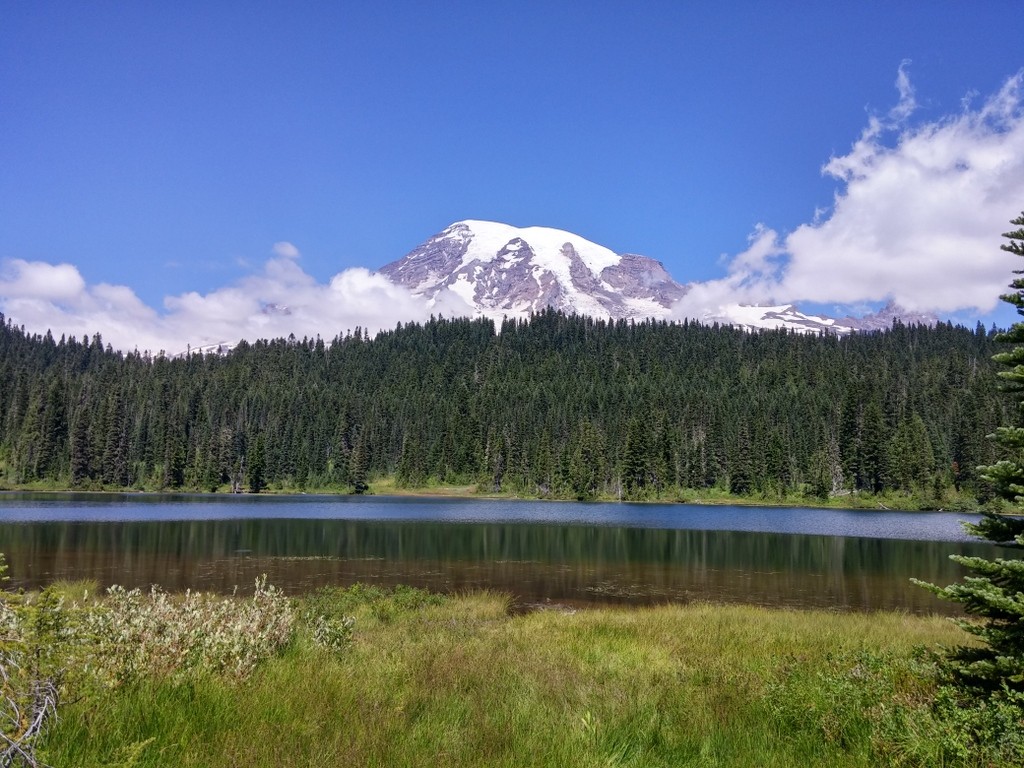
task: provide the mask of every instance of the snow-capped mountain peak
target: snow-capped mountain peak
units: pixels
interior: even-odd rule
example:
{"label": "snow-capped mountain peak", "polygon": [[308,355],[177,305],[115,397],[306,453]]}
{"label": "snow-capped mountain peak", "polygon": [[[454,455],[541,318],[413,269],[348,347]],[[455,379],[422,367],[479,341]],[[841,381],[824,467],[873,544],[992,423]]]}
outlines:
{"label": "snow-capped mountain peak", "polygon": [[388,278],[441,305],[457,295],[473,312],[498,319],[502,317],[523,317],[547,307],[608,318],[666,316],[672,304],[686,292],[684,288],[671,279],[660,263],[639,255],[621,255],[572,233],[556,229],[536,226],[520,228],[496,222],[466,220],[454,223],[399,260],[381,269]]}

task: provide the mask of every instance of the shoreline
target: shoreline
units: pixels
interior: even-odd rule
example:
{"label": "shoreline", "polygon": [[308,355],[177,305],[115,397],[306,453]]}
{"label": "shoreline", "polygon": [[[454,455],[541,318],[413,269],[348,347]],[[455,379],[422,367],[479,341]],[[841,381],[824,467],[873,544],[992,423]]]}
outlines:
{"label": "shoreline", "polygon": [[851,493],[832,497],[828,500],[794,495],[785,497],[734,496],[720,492],[705,495],[667,494],[660,498],[631,499],[601,496],[590,499],[554,496],[542,496],[509,492],[481,492],[476,485],[397,487],[391,478],[369,483],[369,492],[355,495],[350,489],[330,488],[267,488],[256,494],[247,492],[234,493],[227,487],[215,490],[190,489],[108,488],[76,488],[33,485],[0,485],[0,500],[6,494],[75,494],[92,495],[115,494],[139,496],[176,495],[247,497],[252,496],[370,496],[436,499],[467,499],[487,501],[535,501],[539,502],[601,504],[617,503],[636,504],[713,506],[736,506],[848,510],[888,512],[955,512],[967,514],[978,513],[984,508],[979,504],[965,504],[965,498],[949,506],[922,504],[914,496],[867,496]]}

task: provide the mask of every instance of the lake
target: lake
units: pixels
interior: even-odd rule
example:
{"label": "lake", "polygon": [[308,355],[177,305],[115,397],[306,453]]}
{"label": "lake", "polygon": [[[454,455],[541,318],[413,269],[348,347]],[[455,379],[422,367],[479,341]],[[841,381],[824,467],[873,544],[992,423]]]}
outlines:
{"label": "lake", "polygon": [[909,582],[911,576],[943,584],[958,580],[963,570],[948,558],[951,553],[1013,557],[1019,554],[970,539],[958,523],[971,515],[669,504],[583,503],[396,497],[4,493],[0,495],[0,550],[7,555],[13,587],[37,588],[57,579],[92,578],[105,586],[116,583],[131,587],[158,584],[169,590],[194,589],[243,592],[264,572],[272,583],[294,594],[329,584],[409,584],[445,592],[485,588],[509,592],[521,608],[541,605],[652,604],[701,600],[848,610],[898,609],[918,613],[957,611]]}

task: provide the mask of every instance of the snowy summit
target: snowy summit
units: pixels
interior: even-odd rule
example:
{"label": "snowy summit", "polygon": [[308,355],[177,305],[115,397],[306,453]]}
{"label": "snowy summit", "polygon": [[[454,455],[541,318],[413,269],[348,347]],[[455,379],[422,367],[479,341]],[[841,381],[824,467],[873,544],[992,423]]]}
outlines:
{"label": "snowy summit", "polygon": [[465,220],[453,224],[403,257],[380,270],[385,276],[444,308],[466,304],[471,314],[494,318],[523,317],[547,307],[573,313],[609,318],[667,317],[673,304],[686,292],[656,260],[632,254],[619,254],[574,234],[557,229],[542,227],[519,228],[496,222]]}

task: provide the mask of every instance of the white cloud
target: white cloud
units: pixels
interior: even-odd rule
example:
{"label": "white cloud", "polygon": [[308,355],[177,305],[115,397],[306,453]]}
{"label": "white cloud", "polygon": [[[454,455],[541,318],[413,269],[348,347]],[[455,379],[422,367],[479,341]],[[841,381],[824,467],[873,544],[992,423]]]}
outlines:
{"label": "white cloud", "polygon": [[141,301],[129,287],[104,284],[88,286],[75,266],[13,260],[5,263],[0,274],[0,311],[32,332],[76,335],[100,333],[105,342],[119,349],[174,353],[197,347],[248,339],[322,335],[327,340],[358,326],[371,332],[392,327],[399,321],[422,321],[444,310],[410,294],[381,275],[362,268],[344,270],[322,285],[297,265],[299,253],[293,245],[277,243],[274,248],[275,257],[267,261],[262,272],[205,294],[194,292],[164,298],[164,312],[158,312]]}
{"label": "white cloud", "polygon": [[901,63],[898,69],[896,87],[899,94],[899,100],[897,104],[890,112],[890,117],[897,121],[906,120],[913,112],[917,106],[914,89],[909,77],[908,70],[911,60],[905,59]]}
{"label": "white cloud", "polygon": [[64,264],[55,266],[42,262],[11,260],[3,265],[4,280],[0,280],[0,310],[29,330],[41,333],[51,329],[55,335],[92,335],[99,331],[105,339],[124,349],[164,349],[166,337],[161,333],[161,321],[156,312],[145,304],[127,287],[102,284],[89,287],[75,266]]}
{"label": "white cloud", "polygon": [[69,264],[52,265],[44,262],[31,262],[15,259],[6,263],[0,273],[0,296],[12,298],[30,298],[54,300],[69,300],[81,295],[85,288],[85,282],[76,268]]}
{"label": "white cloud", "polygon": [[679,316],[705,317],[726,303],[838,302],[848,304],[892,299],[907,308],[940,312],[992,311],[1018,263],[999,248],[1000,236],[1024,206],[1024,73],[1019,73],[974,110],[966,100],[962,112],[933,122],[911,125],[916,102],[904,61],[896,81],[900,102],[883,118],[873,116],[848,153],[830,159],[821,171],[841,183],[830,209],[785,235],[759,224],[747,250],[730,260],[725,278],[695,285],[677,309]]}
{"label": "white cloud", "polygon": [[293,259],[298,259],[300,254],[296,246],[289,242],[283,241],[274,244],[273,251],[278,257]]}

